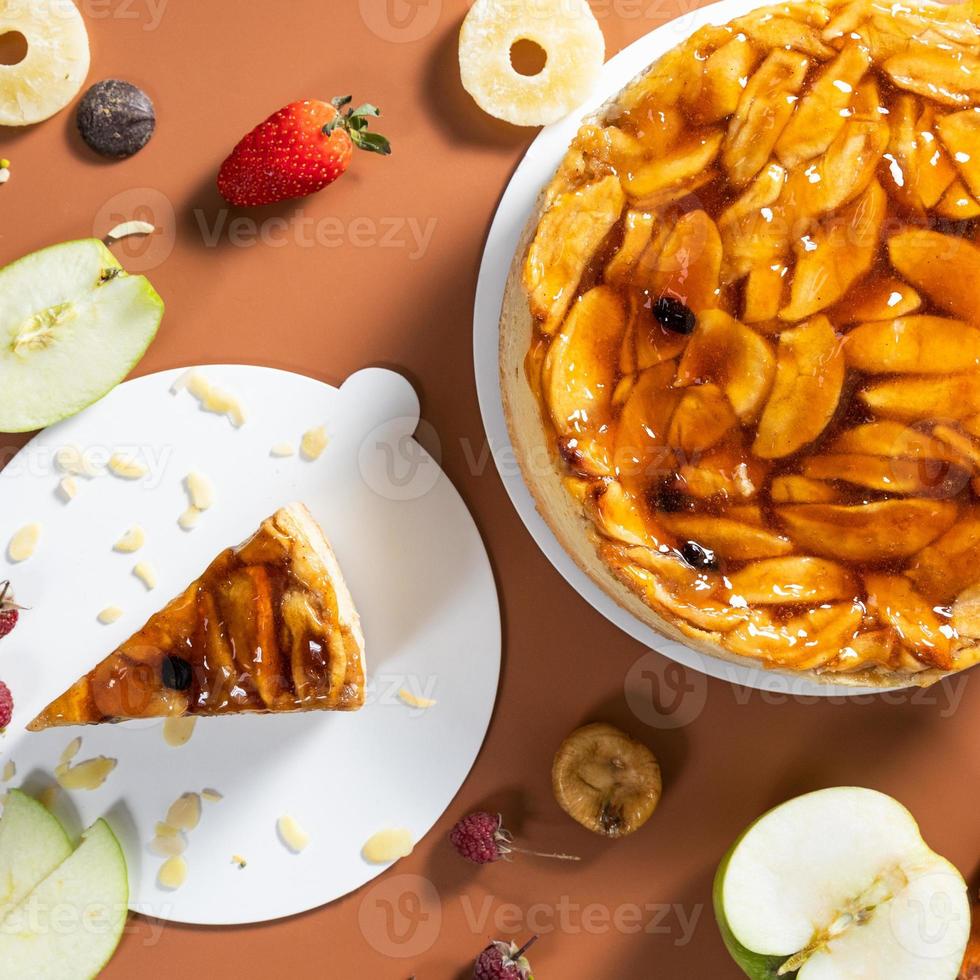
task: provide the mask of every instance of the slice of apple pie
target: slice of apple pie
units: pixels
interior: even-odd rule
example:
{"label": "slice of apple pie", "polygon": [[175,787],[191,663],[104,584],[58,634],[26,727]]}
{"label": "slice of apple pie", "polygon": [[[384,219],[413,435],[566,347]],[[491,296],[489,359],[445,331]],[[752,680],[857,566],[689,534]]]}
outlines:
{"label": "slice of apple pie", "polygon": [[146,717],[321,710],[354,710],[364,705],[364,644],[357,613],[335,556],[321,529],[303,505],[293,504],[278,510],[245,544],[222,552],[198,580],[151,619],[147,624],[45,709],[28,727],[34,731],[54,726],[90,724]]}
{"label": "slice of apple pie", "polygon": [[980,26],[975,5],[891,5],[875,0],[803,1],[758,9],[723,26],[706,26],[660,59],[581,127],[526,231],[509,280],[501,324],[501,379],[506,413],[522,470],[543,515],[579,564],[620,603],[654,627],[713,655],[852,684],[928,683],[980,660],[980,133]]}

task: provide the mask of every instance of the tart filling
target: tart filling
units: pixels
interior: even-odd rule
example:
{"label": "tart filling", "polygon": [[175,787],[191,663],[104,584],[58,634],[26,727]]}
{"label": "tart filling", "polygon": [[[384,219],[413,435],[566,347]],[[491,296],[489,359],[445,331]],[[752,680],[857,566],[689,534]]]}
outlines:
{"label": "tart filling", "polygon": [[667,624],[728,654],[791,670],[934,677],[975,663],[980,635],[980,255],[976,222],[980,209],[980,31],[967,6],[897,8],[856,0],[845,4],[794,3],[763,8],[721,27],[707,26],[662,58],[579,132],[545,195],[521,271],[534,328],[524,366],[557,464],[607,566]]}

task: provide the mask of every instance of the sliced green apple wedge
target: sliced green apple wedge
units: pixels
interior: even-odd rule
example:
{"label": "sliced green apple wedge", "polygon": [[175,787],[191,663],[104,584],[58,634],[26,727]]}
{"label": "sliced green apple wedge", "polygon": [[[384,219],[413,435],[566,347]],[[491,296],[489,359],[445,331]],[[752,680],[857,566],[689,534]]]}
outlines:
{"label": "sliced green apple wedge", "polygon": [[72,850],[71,844],[59,821],[39,802],[15,788],[7,793],[0,822],[0,921],[43,879],[69,856]]}
{"label": "sliced green apple wedge", "polygon": [[100,240],[90,239],[60,244],[32,253],[0,269],[0,432],[20,432],[40,429],[77,413],[118,385],[141,358],[157,333],[164,309],[162,301],[146,277],[129,275]]}
{"label": "sliced green apple wedge", "polygon": [[83,980],[97,976],[114,952],[122,936],[127,917],[129,888],[126,863],[120,845],[104,820],[98,820],[84,835],[80,846],[38,885],[0,924],[0,970],[3,976],[41,980]]}
{"label": "sliced green apple wedge", "polygon": [[808,794],[781,805],[760,818],[737,841],[718,869],[714,889],[715,912],[727,949],[746,975],[756,980],[790,976],[805,980],[844,980],[881,977],[890,980],[956,980],[970,932],[970,911],[965,883],[956,868],[926,847],[914,818],[901,804],[884,794],[863,788],[843,787]]}

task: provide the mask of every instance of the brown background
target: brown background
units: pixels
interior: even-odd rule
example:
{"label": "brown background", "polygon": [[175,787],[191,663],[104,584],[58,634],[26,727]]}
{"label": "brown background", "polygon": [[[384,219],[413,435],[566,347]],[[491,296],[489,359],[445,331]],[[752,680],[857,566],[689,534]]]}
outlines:
{"label": "brown background", "polygon": [[[835,784],[862,784],[896,794],[920,818],[926,839],[971,877],[979,867],[980,827],[976,819],[980,687],[977,676],[955,678],[929,692],[856,703],[818,704],[744,691],[675,670],[608,624],[569,589],[538,551],[514,513],[485,451],[471,361],[471,311],[480,254],[493,209],[533,133],[497,124],[478,111],[459,86],[455,41],[465,0],[280,0],[81,0],[94,51],[90,82],[113,76],[132,80],[150,92],[158,108],[158,133],[144,151],[126,163],[100,162],[79,143],[72,109],[24,132],[2,131],[0,153],[13,161],[13,179],[0,190],[0,264],[52,242],[103,233],[123,217],[149,217],[164,229],[149,243],[126,242],[116,248],[130,270],[146,269],[167,303],[167,317],[141,372],[207,362],[249,362],[297,370],[336,383],[364,365],[383,363],[404,371],[421,393],[424,416],[438,435],[444,466],[470,505],[485,537],[501,591],[505,636],[503,680],[490,734],[471,777],[431,835],[378,883],[318,911],[258,928],[197,929],[135,920],[106,977],[365,977],[374,980],[462,980],[486,940],[543,933],[533,958],[539,980],[735,977],[710,913],[710,884],[717,861],[741,829],[764,809],[802,791]],[[349,94],[379,103],[396,154],[387,160],[362,156],[340,184],[303,203],[259,212],[268,240],[254,242],[254,225],[224,226],[218,243],[207,241],[222,213],[212,180],[224,155],[250,126],[291,99]],[[618,723],[649,743],[662,759],[667,791],[658,813],[638,835],[606,844],[570,823],[551,798],[549,775],[552,753],[569,729],[594,718]],[[526,858],[481,869],[463,864],[444,841],[451,823],[475,806],[498,809],[525,844],[581,854],[581,865]],[[684,0],[599,0],[595,5],[610,53],[693,6]],[[433,230],[427,249],[415,249],[408,219]],[[19,444],[0,435],[0,449]],[[309,243],[317,227],[325,242]]]}

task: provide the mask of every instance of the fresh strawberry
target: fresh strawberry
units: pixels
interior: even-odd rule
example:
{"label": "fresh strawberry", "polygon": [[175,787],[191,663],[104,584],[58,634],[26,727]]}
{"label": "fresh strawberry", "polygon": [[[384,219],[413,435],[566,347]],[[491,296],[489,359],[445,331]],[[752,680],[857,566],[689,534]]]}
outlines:
{"label": "fresh strawberry", "polygon": [[354,109],[349,108],[351,96],[333,98],[329,104],[315,99],[296,102],[276,112],[242,139],[222,165],[217,182],[220,193],[231,204],[237,206],[259,206],[307,196],[332,183],[349,168],[354,147],[386,155],[392,152],[388,140],[376,133],[368,132],[369,118],[380,115],[380,110],[369,103]]}
{"label": "fresh strawberry", "polygon": [[10,582],[2,582],[0,586],[0,640],[11,633],[17,624],[21,607],[17,606],[9,596],[10,588]]}

